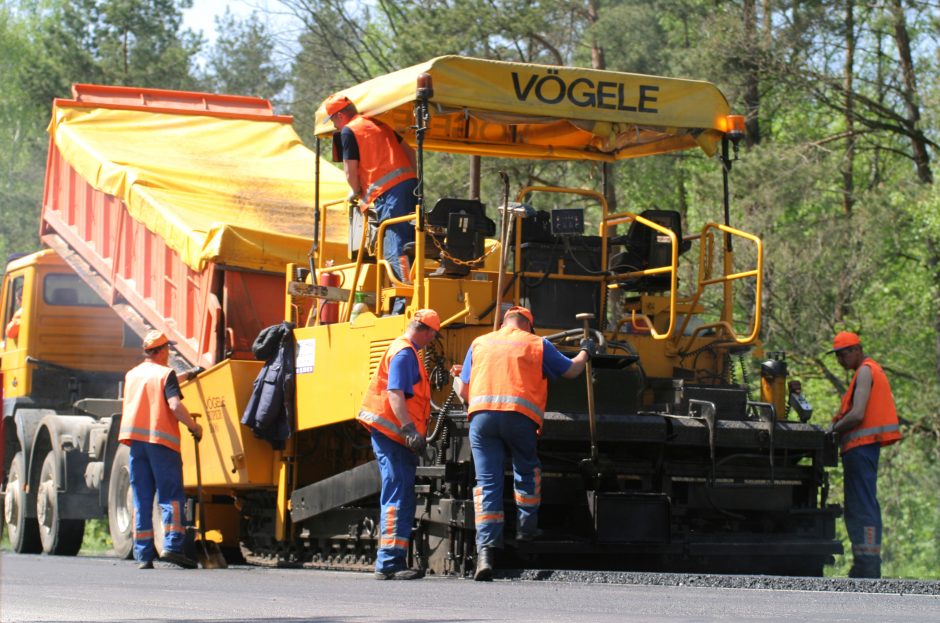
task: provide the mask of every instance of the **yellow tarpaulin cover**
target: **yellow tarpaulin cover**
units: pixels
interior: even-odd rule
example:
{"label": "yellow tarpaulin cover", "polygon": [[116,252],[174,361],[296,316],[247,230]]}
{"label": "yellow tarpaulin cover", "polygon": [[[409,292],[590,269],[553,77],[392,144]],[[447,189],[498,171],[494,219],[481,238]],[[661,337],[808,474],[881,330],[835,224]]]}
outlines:
{"label": "yellow tarpaulin cover", "polygon": [[[132,217],[163,238],[191,268],[202,270],[209,261],[237,267],[280,272],[287,262],[305,263],[312,241],[316,155],[303,145],[290,124],[281,119],[241,119],[188,114],[61,105],[57,103],[49,129],[55,144],[68,163],[93,187],[123,200]],[[321,203],[344,198],[348,190],[343,172],[321,158]]]}
{"label": "yellow tarpaulin cover", "polygon": [[[381,119],[412,142],[417,79],[423,72],[432,76],[431,121],[424,147],[434,150],[490,156],[548,159],[588,159],[609,161],[699,147],[711,156],[718,146],[730,110],[726,99],[714,85],[706,82],[570,67],[549,66],[445,56],[365,82],[341,92],[356,104],[360,113]],[[334,130],[322,104],[316,115],[316,133],[323,136]]]}

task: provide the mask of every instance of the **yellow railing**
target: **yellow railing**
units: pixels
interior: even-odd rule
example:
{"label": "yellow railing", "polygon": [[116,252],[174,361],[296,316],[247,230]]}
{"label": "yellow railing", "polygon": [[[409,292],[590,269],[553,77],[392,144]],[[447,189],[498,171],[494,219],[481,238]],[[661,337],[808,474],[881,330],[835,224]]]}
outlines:
{"label": "yellow railing", "polygon": [[[699,258],[698,283],[697,292],[692,298],[692,306],[697,303],[706,287],[717,284],[725,285],[737,280],[755,278],[755,293],[751,324],[748,334],[743,337],[737,335],[729,319],[696,327],[689,339],[690,344],[699,334],[709,329],[721,329],[738,344],[749,344],[755,340],[760,329],[763,274],[763,247],[761,239],[754,235],[723,224],[709,223],[704,226],[700,235],[701,243]],[[747,240],[755,245],[756,257],[756,266],[749,270],[712,277],[710,268],[713,261],[714,238],[716,231]],[[679,335],[683,334],[688,323],[688,316],[680,329]],[[732,318],[732,309],[726,309],[723,318]],[[725,307],[732,305],[732,301],[726,300]]]}
{"label": "yellow railing", "polygon": [[[631,311],[631,323],[634,329],[648,330],[654,340],[664,340],[672,336],[675,327],[677,292],[677,276],[679,241],[674,231],[639,215],[628,212],[624,212],[606,216],[601,225],[601,236],[606,249],[607,230],[611,227],[624,223],[634,221],[642,225],[649,227],[660,234],[668,236],[671,247],[671,265],[626,273],[617,275],[616,280],[630,279],[653,275],[669,274],[670,279],[669,310],[669,322],[665,332],[660,332],[656,330],[651,318],[642,312],[638,314],[635,310]],[[644,324],[638,324],[638,320],[642,320]]]}

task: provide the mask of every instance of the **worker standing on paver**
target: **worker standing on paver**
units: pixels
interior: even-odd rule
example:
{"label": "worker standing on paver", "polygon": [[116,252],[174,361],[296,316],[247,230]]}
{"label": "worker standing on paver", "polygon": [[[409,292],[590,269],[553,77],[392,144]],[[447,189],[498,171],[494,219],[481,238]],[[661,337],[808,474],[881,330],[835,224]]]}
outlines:
{"label": "worker standing on paver", "polygon": [[407,568],[406,561],[415,513],[415,479],[418,460],[416,453],[424,451],[430,410],[430,386],[427,373],[418,352],[436,338],[440,325],[439,315],[432,309],[421,309],[416,312],[403,335],[394,340],[383,356],[367,390],[357,419],[370,430],[373,448],[381,474],[380,536],[375,575],[377,579],[411,580],[423,577],[423,572]]}
{"label": "worker standing on paver", "polygon": [[474,579],[484,581],[492,580],[495,549],[502,546],[504,518],[503,508],[504,456],[506,446],[510,449],[514,475],[514,497],[518,511],[517,540],[531,540],[536,535],[541,494],[541,466],[536,451],[536,440],[541,427],[547,396],[547,381],[559,377],[570,379],[579,376],[597,347],[591,339],[582,340],[580,352],[572,360],[562,354],[547,340],[534,334],[534,317],[528,308],[516,306],[506,310],[502,327],[473,341],[462,366],[455,366],[453,372],[460,374],[455,387],[467,406],[470,419],[470,438],[477,484],[473,492],[476,524],[477,563]]}
{"label": "worker standing on paver", "polygon": [[170,341],[161,331],[149,331],[143,342],[145,360],[126,374],[122,417],[119,440],[130,446],[129,471],[135,511],[134,530],[134,555],[141,569],[152,569],[156,554],[152,516],[155,492],[161,510],[164,533],[164,544],[160,559],[187,568],[195,568],[197,564],[183,553],[185,533],[182,512],[184,498],[179,424],[183,423],[197,440],[201,438],[202,430],[181,402],[182,396],[176,373],[168,366]]}
{"label": "worker standing on paver", "polygon": [[840,332],[834,337],[833,348],[839,363],[844,369],[854,371],[853,377],[841,403],[840,409],[833,419],[832,430],[840,435],[844,480],[845,523],[852,545],[853,563],[848,576],[862,578],[880,578],[882,525],[880,506],[877,497],[877,479],[880,447],[898,442],[901,438],[895,405],[889,382],[882,368],[872,359],[864,354],[859,335],[849,332]]}
{"label": "worker standing on paver", "polygon": [[[355,104],[343,95],[332,95],[325,102],[326,113],[340,133],[344,171],[351,190],[349,199],[361,201],[362,206],[373,205],[379,223],[392,218],[414,214],[417,202],[415,191],[417,184],[414,152],[392,129],[382,122],[359,114]],[[415,240],[413,223],[403,222],[386,227],[382,253],[399,281],[407,281],[410,269],[404,250],[406,244]]]}

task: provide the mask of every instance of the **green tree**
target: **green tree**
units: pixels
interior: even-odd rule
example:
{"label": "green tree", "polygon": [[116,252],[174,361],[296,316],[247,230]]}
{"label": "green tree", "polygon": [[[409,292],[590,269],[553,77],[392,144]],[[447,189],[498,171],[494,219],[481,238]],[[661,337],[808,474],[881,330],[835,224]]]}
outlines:
{"label": "green tree", "polygon": [[288,73],[275,58],[275,41],[256,12],[249,17],[239,21],[227,7],[225,14],[215,18],[218,37],[208,54],[207,68],[208,74],[207,81],[211,90],[226,93],[257,96],[275,100],[282,92],[287,84]]}

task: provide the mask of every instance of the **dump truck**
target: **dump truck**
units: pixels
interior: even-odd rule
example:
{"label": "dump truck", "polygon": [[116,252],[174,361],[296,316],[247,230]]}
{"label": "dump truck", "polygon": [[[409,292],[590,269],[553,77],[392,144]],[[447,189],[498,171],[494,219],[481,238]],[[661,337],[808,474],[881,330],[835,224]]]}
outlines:
{"label": "dump truck", "polygon": [[[141,336],[155,326],[176,341],[173,364],[180,370],[224,364],[243,395],[261,366],[250,351],[259,330],[284,318],[284,270],[290,262],[304,262],[311,246],[307,232],[313,212],[315,156],[293,131],[290,117],[275,114],[269,101],[258,98],[80,84],[73,86],[73,98],[54,101],[40,233],[45,249],[7,263],[2,290],[4,328],[16,319],[15,337],[8,330],[0,349],[3,377],[3,492],[4,520],[15,551],[73,555],[81,548],[86,519],[108,516],[114,551],[121,557],[131,554],[133,509],[128,470],[128,447],[117,443],[124,373],[141,361]],[[252,454],[272,460],[272,449],[249,435],[234,447],[202,444],[223,460],[207,473],[229,472],[225,464]],[[331,180],[321,191],[328,198],[345,196],[343,174],[327,163],[321,173]],[[198,412],[211,421],[227,409],[223,399],[213,394],[201,401]],[[257,470],[252,467],[233,480],[252,481]],[[188,460],[187,484],[196,482]],[[183,390],[197,400],[201,390]],[[213,442],[228,443],[225,436],[214,435]]]}
{"label": "dump truck", "polygon": [[[476,337],[494,329],[506,307],[519,303],[533,309],[539,334],[573,351],[586,330],[601,346],[590,377],[551,384],[539,450],[543,468],[540,540],[506,545],[506,565],[742,572],[818,575],[842,549],[833,529],[841,509],[828,501],[828,468],[836,462],[836,448],[824,432],[807,421],[812,408],[787,380],[785,355],[763,351],[760,336],[764,249],[761,238],[732,226],[729,183],[744,125],[715,86],[701,81],[445,56],[341,90],[363,113],[389,125],[417,150],[418,204],[415,214],[379,223],[347,202],[343,172],[305,149],[283,120],[241,98],[79,86],[72,100],[56,102],[41,228],[43,242],[137,335],[152,326],[174,338],[179,365],[205,368],[182,388],[186,407],[204,419],[200,455],[208,532],[226,551],[256,564],[371,570],[378,545],[379,476],[366,433],[355,420],[366,388],[386,348],[421,307],[435,308],[443,320],[440,335],[422,354],[432,385],[432,421],[418,476],[412,563],[433,573],[465,575],[475,566],[473,472],[468,415],[453,393],[449,371]],[[508,175],[499,179],[500,197],[444,197],[425,185],[424,162],[436,152],[480,158],[585,162],[597,165],[696,150],[713,159],[724,188],[715,220],[691,226],[686,215],[630,197],[631,210],[609,210],[603,177],[596,188],[529,186],[513,189]],[[260,329],[281,323],[290,334],[294,377],[285,439],[275,440],[240,423],[254,385],[268,382],[250,348]],[[5,429],[6,499],[28,523],[39,514],[33,483],[10,485],[20,453],[21,475],[41,472],[42,459],[25,447],[38,437],[17,423]],[[394,222],[412,222],[416,233],[409,279],[398,280],[382,254],[384,229]],[[71,409],[113,428],[120,403],[80,400]],[[193,492],[196,446],[184,436],[182,451],[186,491]],[[113,489],[120,452],[103,448],[102,488]],[[316,154],[336,131],[321,105],[315,120]],[[88,446],[74,440],[52,452],[61,470]],[[302,190],[281,179],[303,149]],[[73,485],[62,477],[52,497],[63,503]],[[392,313],[399,299],[407,300],[405,314]]]}

